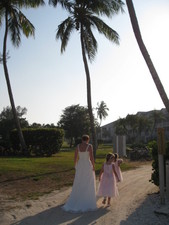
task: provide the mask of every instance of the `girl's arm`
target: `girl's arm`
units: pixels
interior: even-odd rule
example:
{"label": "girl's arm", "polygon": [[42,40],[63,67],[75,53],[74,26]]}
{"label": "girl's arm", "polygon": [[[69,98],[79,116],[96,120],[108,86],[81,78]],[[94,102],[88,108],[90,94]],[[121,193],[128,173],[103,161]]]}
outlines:
{"label": "girl's arm", "polygon": [[77,146],[75,151],[74,158],[74,167],[75,167],[78,160],[78,148]]}
{"label": "girl's arm", "polygon": [[118,176],[115,170],[115,167],[113,163],[112,165],[112,169],[117,179],[117,181],[120,181]]}
{"label": "girl's arm", "polygon": [[91,144],[89,147],[90,160],[92,164],[93,168],[93,171],[95,171],[95,165],[93,153],[93,148]]}
{"label": "girl's arm", "polygon": [[118,166],[120,166],[120,165],[123,161],[123,159],[118,159]]}
{"label": "girl's arm", "polygon": [[103,163],[99,176],[99,182],[101,180],[101,176],[104,171],[104,165]]}

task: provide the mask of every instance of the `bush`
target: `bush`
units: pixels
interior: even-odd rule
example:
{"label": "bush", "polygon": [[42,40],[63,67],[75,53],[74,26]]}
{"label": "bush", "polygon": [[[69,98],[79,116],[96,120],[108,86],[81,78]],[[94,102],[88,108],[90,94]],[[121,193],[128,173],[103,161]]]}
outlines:
{"label": "bush", "polygon": [[[156,141],[152,141],[148,143],[148,148],[149,146],[152,156],[153,160],[152,164],[152,168],[153,172],[151,176],[151,180],[150,181],[156,185],[159,186],[159,172],[158,157],[158,146]],[[169,142],[166,142],[166,147],[165,145],[166,150],[166,154],[164,156],[164,168],[165,166],[166,160],[169,159]],[[165,167],[164,169],[164,176],[165,174]]]}
{"label": "bush", "polygon": [[[22,130],[25,141],[28,149],[28,154],[30,155],[43,156],[50,156],[53,154],[54,154],[59,151],[62,145],[63,141],[64,133],[62,129],[52,128],[37,128],[39,129],[33,128],[28,128]],[[16,155],[23,155],[24,153],[22,152],[20,147],[18,134],[16,130],[13,130],[11,133],[10,137],[12,144],[12,148],[13,148]]]}

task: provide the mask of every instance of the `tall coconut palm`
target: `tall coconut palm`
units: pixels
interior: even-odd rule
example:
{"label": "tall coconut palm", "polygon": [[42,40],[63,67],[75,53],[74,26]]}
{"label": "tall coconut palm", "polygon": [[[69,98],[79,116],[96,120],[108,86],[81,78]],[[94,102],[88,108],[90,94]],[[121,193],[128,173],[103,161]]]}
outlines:
{"label": "tall coconut palm", "polygon": [[22,149],[26,152],[26,145],[23,136],[19,121],[16,110],[13,95],[9,77],[9,74],[7,64],[7,39],[8,35],[10,35],[12,44],[16,47],[19,47],[21,40],[21,31],[27,38],[32,35],[34,35],[34,27],[32,24],[21,11],[22,8],[35,7],[37,7],[44,4],[44,0],[1,0],[0,3],[0,25],[2,24],[2,20],[4,17],[5,25],[5,30],[3,44],[3,59],[2,57],[4,72],[5,76],[11,105],[13,114],[16,124]]}
{"label": "tall coconut palm", "polygon": [[101,101],[99,105],[99,103],[97,103],[96,111],[97,109],[97,117],[99,117],[100,121],[100,125],[101,127],[102,120],[106,118],[108,115],[107,111],[109,110],[109,109],[104,101]]}
{"label": "tall coconut palm", "polygon": [[149,54],[143,41],[139,27],[139,26],[136,15],[134,7],[132,0],[126,0],[127,7],[129,12],[131,22],[135,36],[141,52],[145,60],[150,72],[155,84],[161,98],[169,114],[169,101],[166,93],[162,84],[155,68]]}
{"label": "tall coconut palm", "polygon": [[65,51],[71,34],[74,29],[80,34],[80,38],[82,54],[83,61],[86,75],[87,87],[87,101],[90,120],[91,129],[93,146],[94,150],[94,156],[96,156],[97,141],[96,140],[96,134],[94,122],[94,118],[92,109],[91,86],[90,74],[88,65],[87,56],[90,62],[93,61],[97,51],[97,42],[92,32],[92,28],[97,28],[98,32],[103,35],[108,39],[116,44],[120,43],[119,42],[119,37],[116,31],[111,28],[99,18],[100,15],[104,15],[110,18],[114,14],[119,12],[122,8],[123,4],[121,0],[89,0],[49,0],[49,4],[53,5],[55,8],[59,2],[63,8],[67,10],[70,16],[61,23],[58,27],[56,38],[61,40],[61,54]]}

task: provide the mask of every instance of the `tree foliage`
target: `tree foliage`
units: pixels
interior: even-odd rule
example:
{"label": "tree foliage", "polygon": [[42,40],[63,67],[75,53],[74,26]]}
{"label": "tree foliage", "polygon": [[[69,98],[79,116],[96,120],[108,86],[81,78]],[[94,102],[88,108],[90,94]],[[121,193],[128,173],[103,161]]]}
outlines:
{"label": "tree foliage", "polygon": [[62,113],[61,118],[58,123],[58,126],[64,129],[65,133],[65,137],[70,141],[70,146],[72,146],[75,141],[84,134],[89,134],[90,130],[90,123],[88,111],[86,107],[81,106],[78,104],[76,105],[74,105],[67,107],[63,110],[63,115]]}
{"label": "tree foliage", "polygon": [[15,123],[18,133],[21,145],[26,154],[27,149],[24,138],[22,132],[20,123],[18,119],[13,96],[12,90],[7,64],[8,53],[7,52],[7,41],[8,35],[10,38],[12,43],[15,47],[19,47],[19,46],[21,42],[21,31],[27,38],[30,36],[34,36],[34,26],[22,12],[21,10],[24,8],[35,8],[39,6],[44,4],[44,0],[2,0],[0,2],[0,25],[1,27],[3,20],[4,22],[4,27],[5,27],[3,43],[3,52],[2,59],[5,77],[6,80],[9,97],[14,118],[15,119]]}
{"label": "tree foliage", "polygon": [[106,118],[108,115],[107,111],[109,110],[109,109],[104,101],[99,102],[101,103],[97,103],[97,107],[96,108],[97,112],[97,116],[100,120],[100,125],[101,127],[102,120]]}
{"label": "tree foliage", "polygon": [[90,75],[87,58],[91,62],[93,61],[97,52],[98,45],[95,37],[93,33],[93,29],[99,30],[97,31],[109,40],[117,44],[119,43],[119,37],[118,33],[106,24],[100,17],[101,16],[111,17],[113,15],[123,10],[123,5],[124,3],[120,0],[76,0],[49,0],[49,4],[53,5],[55,7],[59,4],[68,12],[68,16],[58,27],[56,35],[56,39],[61,39],[61,53],[63,53],[67,47],[70,36],[75,29],[80,35],[80,40],[82,53],[82,57],[84,65],[86,75],[87,91],[87,101],[90,123],[94,153],[94,158],[96,155],[97,143],[96,136],[96,132],[92,104],[91,86]]}
{"label": "tree foliage", "polygon": [[[10,145],[10,134],[11,130],[15,129],[16,128],[15,121],[13,115],[12,108],[8,106],[5,108],[3,108],[2,112],[0,114],[0,129],[1,143],[0,145],[4,147],[9,147]],[[22,128],[28,127],[29,125],[27,120],[23,116],[27,113],[27,109],[25,107],[23,108],[19,106],[17,106],[16,109],[17,115],[18,117]]]}
{"label": "tree foliage", "polygon": [[156,132],[157,124],[163,121],[166,121],[165,115],[161,112],[156,110],[154,110],[146,116],[139,114],[134,115],[132,114],[128,114],[125,118],[121,118],[118,120],[117,120],[115,125],[116,127],[116,132],[115,130],[116,135],[126,135],[129,143],[142,141],[141,135],[142,133],[147,136],[149,137],[147,141],[153,140],[158,137],[157,136]]}

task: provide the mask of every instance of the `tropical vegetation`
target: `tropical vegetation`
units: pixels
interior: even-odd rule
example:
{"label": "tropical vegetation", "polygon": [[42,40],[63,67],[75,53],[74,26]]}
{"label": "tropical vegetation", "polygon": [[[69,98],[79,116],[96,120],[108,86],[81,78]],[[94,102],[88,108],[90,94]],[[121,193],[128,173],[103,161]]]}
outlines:
{"label": "tropical vegetation", "polygon": [[19,120],[17,114],[11,86],[7,64],[8,53],[7,50],[7,38],[10,34],[12,44],[16,47],[20,47],[19,46],[21,42],[21,32],[28,38],[29,36],[33,36],[34,34],[34,26],[22,12],[21,9],[24,8],[35,8],[39,6],[44,4],[43,0],[11,0],[1,0],[0,3],[0,25],[1,27],[2,23],[4,17],[5,25],[5,29],[3,45],[3,54],[2,59],[4,71],[5,76],[7,85],[8,92],[14,118],[18,132],[21,145],[22,149],[26,152],[27,147],[26,146],[22,132]]}
{"label": "tropical vegetation", "polygon": [[83,61],[86,75],[87,87],[87,101],[90,121],[92,138],[94,151],[94,156],[96,156],[96,150],[97,146],[96,133],[94,121],[93,110],[92,106],[91,85],[91,81],[87,57],[91,63],[94,59],[97,52],[98,45],[93,33],[93,29],[96,28],[100,34],[104,35],[107,39],[116,44],[119,44],[119,37],[116,31],[107,25],[104,21],[100,19],[100,16],[113,17],[111,16],[123,10],[123,2],[119,0],[90,0],[92,1],[84,0],[72,0],[74,1],[68,0],[49,0],[49,4],[55,7],[59,4],[69,13],[68,18],[63,21],[58,27],[56,35],[56,38],[61,40],[61,54],[65,51],[71,34],[72,34],[73,30],[77,31],[80,35],[80,39],[82,54]]}
{"label": "tropical vegetation", "polygon": [[109,111],[109,109],[104,101],[99,102],[101,103],[97,103],[97,107],[96,108],[97,112],[97,116],[100,120],[100,125],[101,127],[102,120],[106,118],[108,115],[107,111]]}
{"label": "tropical vegetation", "polygon": [[[156,185],[159,186],[159,163],[158,158],[159,160],[158,156],[159,152],[158,154],[158,145],[157,141],[153,140],[155,141],[150,142],[148,145],[148,146],[151,150],[152,158],[153,158],[152,167],[152,172],[150,181]],[[169,160],[169,142],[166,142],[165,145],[164,163],[164,165],[166,164],[166,160]],[[164,174],[166,176],[166,171],[165,166],[164,171],[165,171]],[[164,178],[166,181],[166,177]]]}
{"label": "tropical vegetation", "polygon": [[81,141],[81,138],[83,134],[89,134],[90,136],[90,123],[88,111],[86,107],[81,106],[78,104],[79,105],[74,105],[67,107],[63,110],[63,114],[61,115],[60,119],[57,124],[60,128],[64,129],[65,133],[65,138],[69,143],[71,148],[74,145],[78,144],[79,141]]}

